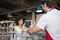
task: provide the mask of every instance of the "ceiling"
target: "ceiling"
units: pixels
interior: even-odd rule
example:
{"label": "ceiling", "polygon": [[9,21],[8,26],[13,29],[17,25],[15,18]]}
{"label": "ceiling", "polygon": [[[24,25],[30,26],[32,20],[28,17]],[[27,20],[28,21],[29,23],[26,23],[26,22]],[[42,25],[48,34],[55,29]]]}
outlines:
{"label": "ceiling", "polygon": [[[4,14],[10,12],[14,12],[21,11],[29,9],[36,8],[38,6],[40,6],[40,1],[42,0],[0,0],[0,14]],[[58,7],[59,5],[60,7],[60,2],[59,4],[60,0],[57,0],[56,2],[58,5],[57,7],[60,8]]]}

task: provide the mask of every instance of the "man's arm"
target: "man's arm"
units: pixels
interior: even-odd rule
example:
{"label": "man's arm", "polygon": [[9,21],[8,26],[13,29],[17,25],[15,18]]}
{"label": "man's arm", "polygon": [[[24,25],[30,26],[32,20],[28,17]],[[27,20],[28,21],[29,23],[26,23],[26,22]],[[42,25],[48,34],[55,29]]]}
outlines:
{"label": "man's arm", "polygon": [[28,29],[27,31],[30,35],[35,33],[41,30],[38,26],[33,26],[33,27]]}

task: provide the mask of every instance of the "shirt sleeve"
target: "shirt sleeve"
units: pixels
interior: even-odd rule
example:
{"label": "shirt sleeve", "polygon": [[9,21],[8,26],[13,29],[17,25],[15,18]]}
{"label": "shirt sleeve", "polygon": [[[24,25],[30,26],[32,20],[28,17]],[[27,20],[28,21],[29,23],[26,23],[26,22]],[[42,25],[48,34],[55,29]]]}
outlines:
{"label": "shirt sleeve", "polygon": [[43,30],[44,30],[48,22],[47,21],[47,17],[45,13],[42,17],[41,16],[38,22],[37,21],[37,26]]}

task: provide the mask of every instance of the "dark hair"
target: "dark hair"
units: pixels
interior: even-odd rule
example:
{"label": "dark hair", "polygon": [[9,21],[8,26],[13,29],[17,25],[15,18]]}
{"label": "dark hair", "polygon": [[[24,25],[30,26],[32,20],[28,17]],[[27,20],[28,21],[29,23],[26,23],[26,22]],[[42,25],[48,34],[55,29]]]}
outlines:
{"label": "dark hair", "polygon": [[55,7],[55,1],[51,0],[41,0],[41,4],[45,5],[43,4],[46,3],[47,7],[52,8],[50,7]]}
{"label": "dark hair", "polygon": [[20,19],[23,19],[23,25],[25,21],[25,18],[22,16],[18,15],[15,19],[15,22],[17,26]]}

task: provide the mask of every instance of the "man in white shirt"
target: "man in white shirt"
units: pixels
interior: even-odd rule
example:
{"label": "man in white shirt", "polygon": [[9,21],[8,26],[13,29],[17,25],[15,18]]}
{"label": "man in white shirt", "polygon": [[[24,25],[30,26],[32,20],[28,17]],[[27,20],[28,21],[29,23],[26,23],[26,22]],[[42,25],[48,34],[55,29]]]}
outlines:
{"label": "man in white shirt", "polygon": [[43,9],[43,10],[47,13],[43,15],[39,20],[36,25],[26,31],[30,34],[31,34],[35,33],[41,30],[45,30],[46,32],[46,40],[60,40],[60,11],[55,8],[54,3],[53,1],[49,0],[46,0],[42,1],[41,5]]}

